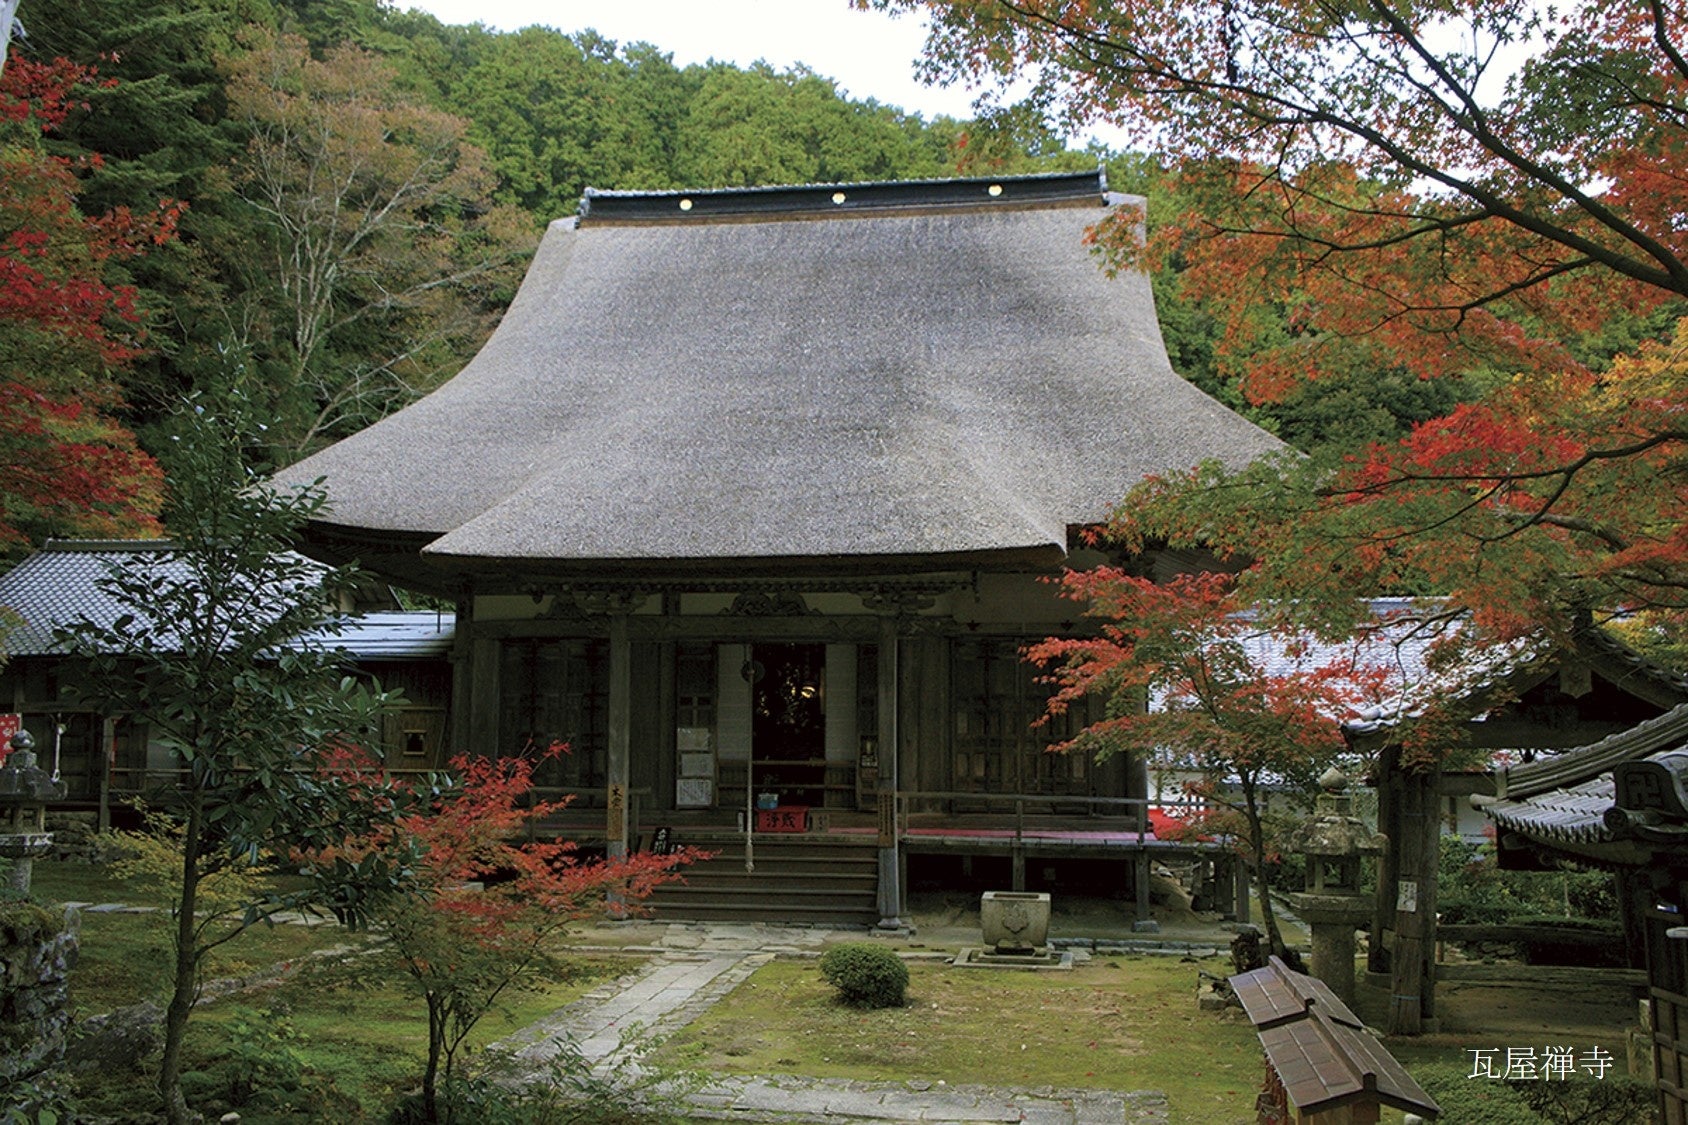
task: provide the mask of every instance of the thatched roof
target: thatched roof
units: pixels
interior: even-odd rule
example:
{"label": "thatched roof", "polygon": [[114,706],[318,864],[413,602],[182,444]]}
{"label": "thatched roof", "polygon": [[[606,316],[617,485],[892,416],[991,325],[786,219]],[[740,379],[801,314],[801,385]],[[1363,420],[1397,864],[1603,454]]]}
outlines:
{"label": "thatched roof", "polygon": [[553,223],[503,324],[462,373],[418,403],[283,472],[289,483],[325,477],[333,521],[313,529],[314,549],[394,572],[543,574],[921,570],[1054,564],[1064,556],[1070,527],[1099,520],[1142,477],[1216,456],[1241,464],[1278,442],[1176,376],[1166,358],[1146,277],[1106,279],[1083,237],[1111,202],[1098,173],[1017,178],[684,193],[590,193],[582,217]]}

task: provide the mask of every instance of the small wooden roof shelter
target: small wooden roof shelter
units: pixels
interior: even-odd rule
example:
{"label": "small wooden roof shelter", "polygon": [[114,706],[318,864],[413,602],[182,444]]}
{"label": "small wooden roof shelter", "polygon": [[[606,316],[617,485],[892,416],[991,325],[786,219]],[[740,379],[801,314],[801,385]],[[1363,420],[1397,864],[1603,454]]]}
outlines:
{"label": "small wooden roof shelter", "polygon": [[[1270,1070],[1275,1074],[1298,1120],[1376,1122],[1379,1105],[1433,1118],[1441,1112],[1437,1105],[1323,980],[1292,970],[1275,955],[1266,967],[1231,977],[1229,983],[1260,1037]],[[1340,1118],[1334,1111],[1349,1110]]]}

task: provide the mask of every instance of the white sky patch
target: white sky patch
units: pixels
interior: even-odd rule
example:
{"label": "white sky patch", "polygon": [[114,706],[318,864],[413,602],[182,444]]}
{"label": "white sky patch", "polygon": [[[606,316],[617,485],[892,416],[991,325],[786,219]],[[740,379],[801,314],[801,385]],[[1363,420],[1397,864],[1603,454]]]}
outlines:
{"label": "white sky patch", "polygon": [[[854,10],[848,0],[625,0],[617,5],[575,0],[394,0],[394,7],[421,9],[448,24],[481,24],[504,32],[541,24],[569,34],[590,29],[622,45],[644,41],[656,46],[682,67],[714,60],[747,67],[760,60],[781,71],[803,66],[835,82],[846,96],[901,108],[930,120],[938,116],[971,119],[977,89],[923,85],[914,74],[926,37],[926,21],[918,15]],[[1097,130],[1104,143],[1123,144],[1115,130]],[[1072,143],[1081,145],[1091,134]]]}
{"label": "white sky patch", "polygon": [[914,69],[925,39],[925,22],[919,18],[853,10],[847,0],[626,0],[617,4],[571,0],[395,0],[395,7],[423,9],[448,24],[482,23],[495,30],[510,31],[538,24],[569,33],[591,29],[621,44],[650,41],[682,66],[716,60],[746,67],[760,60],[781,71],[801,65],[835,81],[850,98],[872,99],[932,118],[939,115],[971,118],[973,93],[957,87],[928,87],[916,80]]}

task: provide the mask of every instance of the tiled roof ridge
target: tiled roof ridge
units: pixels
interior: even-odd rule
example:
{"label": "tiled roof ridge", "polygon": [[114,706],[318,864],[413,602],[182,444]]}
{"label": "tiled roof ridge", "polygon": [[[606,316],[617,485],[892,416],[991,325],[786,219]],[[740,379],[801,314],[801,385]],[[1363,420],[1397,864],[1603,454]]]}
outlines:
{"label": "tiled roof ridge", "polygon": [[148,539],[68,539],[48,538],[39,549],[44,552],[83,553],[146,552],[160,552],[175,549],[174,541],[166,538]]}
{"label": "tiled roof ridge", "polygon": [[1579,626],[1575,635],[1580,648],[1585,644],[1596,654],[1616,662],[1624,677],[1639,676],[1672,692],[1688,703],[1688,675],[1662,665],[1600,625],[1589,623]]}
{"label": "tiled roof ridge", "polygon": [[1589,745],[1498,771],[1496,775],[1496,794],[1500,798],[1517,799],[1569,788],[1591,781],[1621,762],[1637,760],[1688,741],[1688,703]]}

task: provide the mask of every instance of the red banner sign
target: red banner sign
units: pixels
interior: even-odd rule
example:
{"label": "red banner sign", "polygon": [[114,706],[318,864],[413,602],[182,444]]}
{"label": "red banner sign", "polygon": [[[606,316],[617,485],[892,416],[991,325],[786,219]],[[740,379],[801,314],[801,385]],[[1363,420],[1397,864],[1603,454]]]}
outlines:
{"label": "red banner sign", "polygon": [[798,833],[806,831],[808,806],[780,806],[773,809],[757,810],[755,830],[761,832],[775,832]]}

